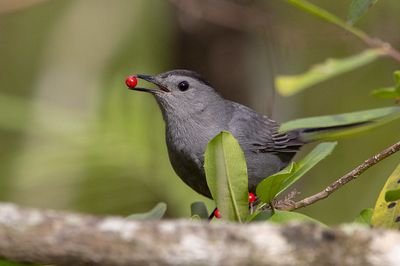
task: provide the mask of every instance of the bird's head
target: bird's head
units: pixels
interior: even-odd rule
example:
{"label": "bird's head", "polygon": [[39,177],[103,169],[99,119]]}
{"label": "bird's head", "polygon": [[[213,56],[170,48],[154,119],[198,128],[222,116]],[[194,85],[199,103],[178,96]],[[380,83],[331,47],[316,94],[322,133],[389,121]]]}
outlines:
{"label": "bird's head", "polygon": [[154,95],[161,108],[164,113],[168,113],[170,112],[176,115],[188,115],[200,112],[208,106],[216,104],[222,99],[210,84],[197,73],[189,70],[174,70],[152,76],[153,75],[136,75],[137,78],[147,81],[157,86],[157,88],[147,88],[133,87],[132,90],[142,91],[150,93]]}

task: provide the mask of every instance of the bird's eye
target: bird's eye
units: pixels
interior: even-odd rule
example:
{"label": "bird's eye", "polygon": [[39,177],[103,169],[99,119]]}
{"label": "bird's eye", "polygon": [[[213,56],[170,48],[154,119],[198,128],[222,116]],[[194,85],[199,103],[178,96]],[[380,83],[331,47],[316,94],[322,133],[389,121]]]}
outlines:
{"label": "bird's eye", "polygon": [[184,91],[188,90],[189,86],[189,83],[187,81],[183,81],[178,84],[178,88],[180,91]]}

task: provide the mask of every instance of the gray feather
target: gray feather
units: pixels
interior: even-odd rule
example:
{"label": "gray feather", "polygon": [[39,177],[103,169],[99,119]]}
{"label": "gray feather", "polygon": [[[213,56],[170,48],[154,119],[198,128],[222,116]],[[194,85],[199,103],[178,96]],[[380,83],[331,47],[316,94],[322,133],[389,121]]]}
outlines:
{"label": "gray feather", "polygon": [[[307,142],[303,136],[310,133],[307,129],[295,130],[283,133],[278,133],[279,123],[263,115],[257,113],[245,106],[222,98],[207,81],[198,74],[187,70],[174,70],[154,76],[141,76],[158,86],[163,90],[153,90],[139,89],[143,91],[151,92],[155,97],[161,109],[166,125],[166,140],[170,161],[176,173],[185,183],[204,196],[211,197],[206,181],[203,167],[205,150],[208,143],[212,138],[222,131],[230,131],[238,141],[245,154],[247,164],[249,180],[249,191],[254,192],[258,183],[265,178],[284,168],[292,159],[301,146]],[[183,82],[189,83],[188,88],[181,89],[179,85]],[[325,128],[319,128],[320,131],[329,130]]]}

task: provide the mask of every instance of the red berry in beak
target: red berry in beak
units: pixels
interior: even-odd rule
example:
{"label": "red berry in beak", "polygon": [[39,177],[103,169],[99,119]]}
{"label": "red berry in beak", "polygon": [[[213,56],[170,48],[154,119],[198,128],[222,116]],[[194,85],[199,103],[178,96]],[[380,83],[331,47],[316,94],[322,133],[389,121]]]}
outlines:
{"label": "red berry in beak", "polygon": [[248,199],[250,203],[252,203],[256,201],[256,196],[252,193],[250,192],[248,196]]}
{"label": "red berry in beak", "polygon": [[134,76],[128,76],[125,81],[126,85],[130,88],[132,88],[136,87],[136,86],[138,82],[136,77]]}
{"label": "red berry in beak", "polygon": [[214,216],[218,219],[221,218],[221,215],[219,210],[217,208],[214,212]]}

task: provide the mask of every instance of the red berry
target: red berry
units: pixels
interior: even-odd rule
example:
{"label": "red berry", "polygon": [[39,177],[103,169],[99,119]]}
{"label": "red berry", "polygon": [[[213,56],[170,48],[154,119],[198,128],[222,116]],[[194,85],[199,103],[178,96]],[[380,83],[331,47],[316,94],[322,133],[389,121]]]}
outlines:
{"label": "red berry", "polygon": [[215,209],[214,214],[214,215],[217,219],[221,218],[221,215],[219,210],[217,209]]}
{"label": "red berry", "polygon": [[126,85],[130,88],[134,88],[137,84],[137,82],[138,82],[136,77],[134,76],[128,76],[125,81]]}
{"label": "red berry", "polygon": [[254,195],[251,191],[248,196],[248,200],[251,204],[252,203],[256,201],[256,198],[255,193]]}

